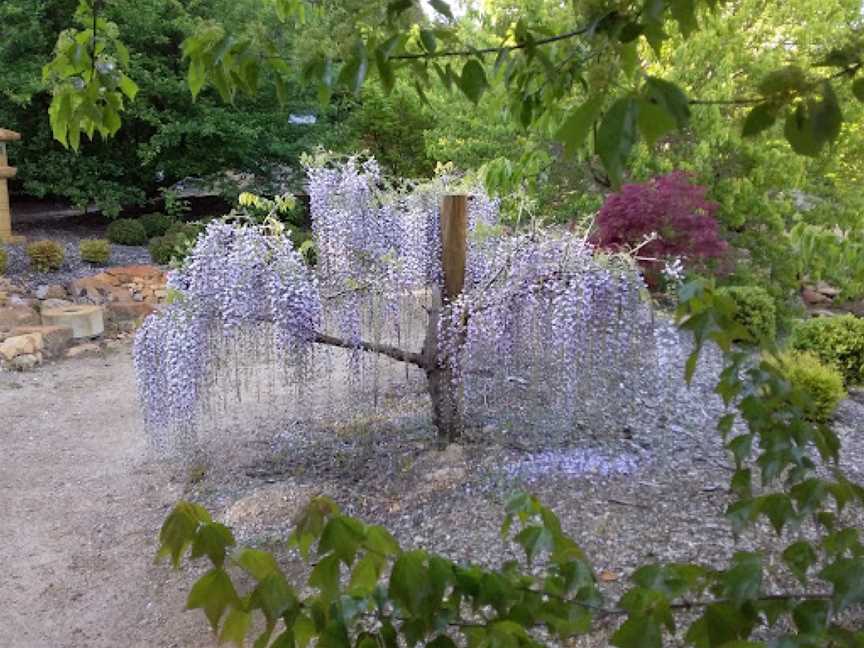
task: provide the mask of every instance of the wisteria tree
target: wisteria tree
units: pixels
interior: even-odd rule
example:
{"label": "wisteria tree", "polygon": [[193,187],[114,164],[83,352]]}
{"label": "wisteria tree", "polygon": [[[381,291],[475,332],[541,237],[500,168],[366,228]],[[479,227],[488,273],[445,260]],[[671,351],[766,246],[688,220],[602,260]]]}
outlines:
{"label": "wisteria tree", "polygon": [[427,379],[434,423],[442,445],[454,440],[477,413],[512,409],[507,386],[528,384],[540,371],[545,415],[568,426],[602,381],[627,389],[627,363],[651,360],[639,336],[651,336],[650,311],[639,298],[642,285],[638,272],[618,257],[596,257],[587,241],[569,232],[536,232],[504,237],[497,227],[497,203],[478,190],[471,195],[445,195],[455,180],[442,177],[430,184],[387,188],[375,161],[351,159],[343,164],[324,163],[309,168],[309,190],[318,263],[315,269],[307,265],[286,236],[260,226],[213,223],[204,231],[184,268],[172,274],[169,284],[178,296],[164,312],[148,319],[136,338],[135,360],[147,422],[156,445],[170,448],[194,439],[196,423],[212,398],[235,392],[214,378],[226,357],[241,351],[281,365],[280,377],[302,391],[316,374],[334,372],[333,349],[347,357],[347,382],[356,384],[376,375],[378,358],[388,358],[419,368]]}

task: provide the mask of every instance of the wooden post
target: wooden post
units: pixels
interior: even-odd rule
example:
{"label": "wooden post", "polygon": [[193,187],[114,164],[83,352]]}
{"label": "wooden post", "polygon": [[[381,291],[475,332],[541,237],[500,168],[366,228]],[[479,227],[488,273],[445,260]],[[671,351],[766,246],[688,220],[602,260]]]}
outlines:
{"label": "wooden post", "polygon": [[[438,431],[439,446],[443,447],[457,440],[463,431],[463,423],[458,391],[453,383],[453,374],[447,358],[439,355],[439,321],[443,327],[447,327],[450,319],[441,320],[441,309],[457,298],[463,292],[467,254],[467,195],[448,195],[443,197],[441,209],[441,224],[443,292],[434,295],[429,315],[429,321],[423,354],[433,412],[433,422]],[[445,337],[451,336],[445,332]]]}
{"label": "wooden post", "polygon": [[5,243],[17,242],[18,237],[14,237],[12,233],[11,222],[11,214],[7,180],[15,177],[17,170],[13,167],[9,167],[5,143],[9,141],[16,141],[20,139],[20,134],[9,130],[0,128],[0,242]]}

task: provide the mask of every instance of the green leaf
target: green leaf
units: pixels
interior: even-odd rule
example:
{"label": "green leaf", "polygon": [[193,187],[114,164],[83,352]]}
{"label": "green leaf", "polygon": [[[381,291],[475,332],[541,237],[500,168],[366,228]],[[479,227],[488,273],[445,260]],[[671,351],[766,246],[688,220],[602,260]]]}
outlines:
{"label": "green leaf", "polygon": [[340,576],[340,561],[338,556],[331,554],[319,561],[315,566],[310,574],[309,585],[318,588],[321,592],[323,597],[329,600],[334,599],[339,590]]}
{"label": "green leaf", "polygon": [[752,137],[771,127],[775,123],[777,116],[777,110],[776,106],[770,103],[763,103],[757,105],[750,111],[745,119],[742,131],[742,136],[747,137]]}
{"label": "green leaf", "polygon": [[470,59],[463,67],[461,75],[458,80],[458,84],[464,95],[476,105],[488,86],[485,70],[482,64],[475,59]]}
{"label": "green leaf", "polygon": [[229,576],[222,568],[214,568],[202,576],[193,586],[187,599],[186,609],[203,609],[214,631],[217,629],[220,620],[226,609],[230,606],[234,607],[239,606],[239,599]]}
{"label": "green leaf", "polygon": [[121,73],[118,83],[118,86],[124,95],[130,100],[134,100],[139,90],[138,85],[130,78],[126,75]]}
{"label": "green leaf", "polygon": [[393,601],[408,613],[414,615],[419,612],[420,604],[423,590],[429,587],[428,581],[429,577],[424,564],[426,554],[422,551],[413,551],[402,554],[394,564],[389,581],[389,594]]}
{"label": "green leaf", "polygon": [[596,150],[602,160],[614,189],[620,187],[624,164],[637,140],[636,126],[638,117],[639,105],[637,99],[629,96],[618,99],[606,113],[599,127],[595,141]]}
{"label": "green leaf", "polygon": [[759,502],[758,506],[761,513],[767,517],[771,523],[776,533],[779,535],[786,524],[792,522],[796,519],[796,514],[790,497],[783,493],[774,493],[758,498]]}
{"label": "green leaf", "polygon": [[809,601],[804,601],[796,606],[793,611],[793,619],[798,629],[801,634],[808,634],[817,635],[825,630],[828,622],[830,611],[830,601],[811,600]]}
{"label": "green leaf", "polygon": [[437,49],[437,43],[435,35],[431,30],[420,30],[419,36],[422,44],[425,50],[429,53],[434,53]]}
{"label": "green leaf", "polygon": [[678,22],[680,30],[685,39],[689,37],[698,27],[695,10],[695,0],[670,0],[671,12],[674,19]]}
{"label": "green leaf", "polygon": [[564,143],[566,155],[571,156],[582,147],[601,111],[603,101],[601,96],[593,96],[570,114],[561,126],[556,134],[556,139]]}
{"label": "green leaf", "polygon": [[370,596],[378,583],[380,572],[381,559],[371,554],[367,554],[356,563],[352,572],[350,582],[350,586],[352,594],[360,596]]}
{"label": "green leaf", "polygon": [[733,557],[732,566],[720,576],[720,582],[723,588],[724,595],[736,603],[740,603],[757,598],[761,592],[762,578],[761,557],[758,553],[744,552],[737,552]]}
{"label": "green leaf", "polygon": [[187,84],[194,99],[203,87],[206,79],[206,73],[204,63],[201,58],[195,57],[190,61],[189,68],[187,72]]}
{"label": "green leaf", "polygon": [[655,104],[670,115],[679,129],[685,128],[689,121],[691,113],[688,100],[684,92],[675,84],[660,78],[649,76],[646,80],[645,95],[647,100]]}
{"label": "green leaf", "polygon": [[166,555],[170,556],[175,567],[179,566],[180,557],[186,548],[194,541],[196,532],[200,523],[208,523],[212,521],[208,512],[198,504],[187,502],[179,502],[166,519],[160,531],[160,548],[157,559]]}
{"label": "green leaf", "polygon": [[233,558],[234,562],[241,567],[254,578],[259,582],[274,573],[279,573],[279,567],[274,557],[271,553],[259,550],[246,548],[236,554]]}
{"label": "green leaf", "polygon": [[758,87],[760,93],[765,96],[777,94],[802,93],[806,91],[808,83],[804,72],[800,67],[792,65],[770,72],[760,83]]}
{"label": "green leaf", "polygon": [[295,593],[283,575],[277,571],[263,578],[253,590],[251,598],[253,606],[262,610],[268,621],[273,622],[284,615],[290,610],[299,610],[299,602]]}
{"label": "green leaf", "polygon": [[783,560],[803,585],[807,583],[807,571],[817,560],[818,556],[812,546],[807,541],[799,541],[787,547],[784,551],[782,555]]}
{"label": "green leaf", "polygon": [[230,530],[225,526],[219,523],[210,523],[200,526],[193,541],[191,555],[192,559],[207,555],[216,567],[221,567],[225,559],[226,548],[235,544],[235,540]]}
{"label": "green leaf", "polygon": [[646,615],[631,615],[614,634],[610,641],[611,645],[621,648],[662,648],[662,637],[659,623],[650,616]]}
{"label": "green leaf", "polygon": [[232,642],[240,648],[243,647],[247,633],[251,623],[251,615],[243,610],[235,608],[230,611],[226,619],[219,637],[220,643],[228,642]]}
{"label": "green leaf", "polygon": [[452,12],[448,3],[443,0],[430,0],[429,3],[435,11],[444,16],[450,20],[454,19]]}
{"label": "green leaf", "polygon": [[524,549],[529,565],[540,551],[547,551],[552,548],[553,540],[552,536],[546,528],[537,526],[527,526],[515,536],[514,540]]}
{"label": "green leaf", "polygon": [[376,68],[384,90],[387,94],[391,93],[395,85],[395,75],[391,64],[388,59],[380,49],[375,50],[375,60]]}
{"label": "green leaf", "polygon": [[864,559],[860,558],[841,559],[829,565],[821,571],[820,577],[833,584],[833,600],[838,613],[851,605],[864,602]]}
{"label": "green leaf", "polygon": [[648,147],[652,147],[659,138],[676,128],[676,123],[673,117],[666,111],[650,101],[639,99],[639,108],[638,123],[640,132],[644,138]]}
{"label": "green leaf", "polygon": [[864,102],[864,77],[859,77],[853,81],[851,89],[853,94],[858,101]]}
{"label": "green leaf", "polygon": [[363,545],[368,549],[384,556],[396,556],[400,551],[399,544],[390,532],[381,526],[375,525],[368,527],[365,539]]}

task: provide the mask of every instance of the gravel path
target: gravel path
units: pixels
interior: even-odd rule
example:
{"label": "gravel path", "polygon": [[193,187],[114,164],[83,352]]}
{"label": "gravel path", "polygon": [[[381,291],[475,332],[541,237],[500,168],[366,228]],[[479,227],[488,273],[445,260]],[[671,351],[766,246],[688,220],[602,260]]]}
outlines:
{"label": "gravel path", "polygon": [[[299,577],[303,568],[273,540],[284,537],[298,508],[315,493],[329,494],[351,513],[389,527],[406,547],[423,546],[456,558],[495,565],[518,554],[498,537],[505,497],[517,486],[527,486],[553,508],[604,575],[612,602],[634,567],[647,560],[725,561],[734,550],[783,546],[765,527],[746,534],[736,546],[723,516],[730,470],[710,421],[716,414],[709,371],[701,372],[692,390],[676,394],[677,418],[667,424],[659,411],[634,421],[643,427],[605,438],[588,435],[569,446],[550,449],[517,447],[505,440],[473,434],[464,445],[441,454],[434,450],[420,384],[403,378],[386,387],[380,404],[388,416],[311,427],[274,402],[251,401],[213,422],[212,439],[232,439],[224,449],[214,443],[199,463],[178,468],[146,460],[129,354],[125,350],[109,356],[46,366],[30,374],[0,374],[0,437],[0,505],[6,541],[0,547],[7,578],[0,580],[0,645],[13,647],[212,646],[203,614],[182,612],[184,598],[199,567],[174,573],[166,565],[152,565],[156,533],[170,506],[182,496],[200,501],[233,527],[242,542],[278,547],[288,572]],[[844,443],[845,468],[859,481],[864,480],[864,404],[850,400],[842,404],[836,424]],[[605,645],[603,634],[579,645]],[[772,570],[767,582],[778,582]]]}

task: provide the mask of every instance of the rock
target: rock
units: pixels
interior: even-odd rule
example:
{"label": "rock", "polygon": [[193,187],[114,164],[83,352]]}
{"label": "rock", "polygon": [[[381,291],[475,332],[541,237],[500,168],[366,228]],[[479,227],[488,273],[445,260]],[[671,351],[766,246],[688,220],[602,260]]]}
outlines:
{"label": "rock", "polygon": [[39,315],[36,310],[27,305],[12,305],[0,308],[0,328],[6,328],[13,329],[20,326],[35,326],[41,324]]}
{"label": "rock", "polygon": [[54,284],[47,287],[46,295],[46,299],[66,299],[69,297],[69,293],[64,286],[58,284]]}
{"label": "rock", "polygon": [[139,322],[157,310],[152,304],[144,302],[133,301],[135,302],[113,302],[106,305],[106,315],[108,320],[115,323],[125,321]]}
{"label": "rock", "polygon": [[846,312],[856,315],[856,316],[864,318],[864,299],[859,299],[859,300],[847,302],[840,307]]}
{"label": "rock", "polygon": [[228,507],[221,516],[224,523],[245,538],[254,537],[259,538],[269,532],[281,536],[285,528],[292,526],[293,521],[303,509],[317,490],[285,483],[261,488],[249,495],[238,500]]}
{"label": "rock", "polygon": [[55,309],[68,307],[73,305],[73,302],[65,299],[53,298],[47,298],[41,303],[41,307],[43,311],[46,309]]}
{"label": "rock", "polygon": [[102,307],[93,305],[80,304],[54,309],[42,309],[42,321],[44,325],[70,327],[73,331],[73,338],[77,339],[94,337],[100,335],[104,332],[103,312]]}
{"label": "rock", "polygon": [[38,299],[43,300],[47,298],[48,286],[46,285],[42,285],[37,288],[34,293]]}
{"label": "rock", "polygon": [[101,348],[96,343],[84,343],[74,346],[73,346],[66,350],[65,357],[69,359],[98,355],[101,353]]}
{"label": "rock", "polygon": [[150,265],[141,264],[137,265],[115,267],[106,271],[118,285],[132,283],[144,284],[149,282],[162,284],[165,280],[165,274],[160,268]]}
{"label": "rock", "polygon": [[74,298],[85,298],[95,304],[103,303],[106,295],[114,284],[113,278],[105,273],[100,273],[95,275],[74,280],[69,285],[69,290]]}
{"label": "rock", "polygon": [[833,317],[840,314],[834,311],[822,308],[817,308],[815,309],[809,309],[808,312],[810,316],[816,318]]}
{"label": "rock", "polygon": [[72,328],[61,326],[39,326],[37,327],[19,327],[14,330],[14,334],[19,335],[24,335],[34,333],[41,335],[43,346],[42,350],[44,355],[51,357],[60,357],[72,340],[73,332]]}
{"label": "rock", "polygon": [[806,304],[811,305],[827,304],[831,302],[830,298],[811,288],[806,287],[802,289],[801,294],[802,298]]}
{"label": "rock", "polygon": [[35,354],[43,349],[43,339],[41,333],[28,333],[28,334],[13,336],[5,339],[0,346],[0,356],[7,361],[11,361],[18,356]]}
{"label": "rock", "polygon": [[38,352],[33,354],[27,354],[16,356],[10,363],[11,367],[19,371],[23,371],[31,369],[41,364],[42,362],[42,354]]}
{"label": "rock", "polygon": [[840,294],[842,292],[840,290],[823,281],[819,281],[815,286],[816,291],[832,299]]}

